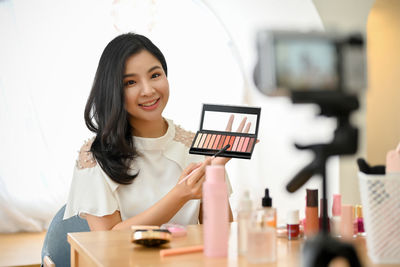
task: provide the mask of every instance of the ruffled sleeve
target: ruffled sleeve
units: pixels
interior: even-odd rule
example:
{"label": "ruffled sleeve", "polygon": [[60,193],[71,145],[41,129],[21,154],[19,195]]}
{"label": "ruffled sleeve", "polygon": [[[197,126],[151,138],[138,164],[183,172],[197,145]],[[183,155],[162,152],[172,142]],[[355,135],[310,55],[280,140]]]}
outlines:
{"label": "ruffled sleeve", "polygon": [[64,219],[67,219],[73,216],[77,215],[84,218],[87,213],[96,216],[103,216],[112,214],[117,210],[119,210],[119,205],[118,198],[116,194],[116,190],[119,184],[111,180],[104,172],[95,160],[87,161],[91,164],[82,167],[82,157],[86,155],[87,152],[81,153],[87,144],[85,144],[82,148],[80,152],[79,158],[75,166],[67,203],[64,215]]}
{"label": "ruffled sleeve", "polygon": [[111,186],[105,174],[98,165],[91,168],[81,169],[75,167],[64,217],[64,219],[77,215],[84,218],[87,213],[96,216],[103,216],[112,214],[117,210],[119,210],[119,205],[116,197],[114,194],[116,187]]}

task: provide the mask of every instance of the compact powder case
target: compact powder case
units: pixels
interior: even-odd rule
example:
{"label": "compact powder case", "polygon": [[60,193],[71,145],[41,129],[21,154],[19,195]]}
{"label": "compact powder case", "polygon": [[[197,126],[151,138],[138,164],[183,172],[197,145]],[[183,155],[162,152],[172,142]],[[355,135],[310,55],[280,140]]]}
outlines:
{"label": "compact powder case", "polygon": [[[211,156],[227,145],[229,145],[228,149],[218,155],[222,157],[237,158],[250,159],[252,155],[257,139],[261,108],[257,107],[236,106],[203,104],[200,127],[200,129],[196,134],[189,151],[190,154],[198,154]],[[245,128],[250,122],[250,127],[248,133],[236,131],[243,119],[246,119]],[[233,115],[232,131],[228,131],[226,129],[228,122]]]}
{"label": "compact powder case", "polygon": [[136,244],[138,244],[149,247],[153,247],[160,246],[169,242],[170,242],[172,234],[166,229],[140,229],[134,231],[132,237],[132,242]]}

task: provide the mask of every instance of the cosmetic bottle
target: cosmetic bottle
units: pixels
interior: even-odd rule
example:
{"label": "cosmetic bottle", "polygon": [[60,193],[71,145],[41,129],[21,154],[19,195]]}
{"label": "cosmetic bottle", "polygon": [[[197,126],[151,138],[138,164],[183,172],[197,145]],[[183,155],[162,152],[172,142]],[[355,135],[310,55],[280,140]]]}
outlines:
{"label": "cosmetic bottle", "polygon": [[299,214],[299,210],[292,210],[287,213],[287,219],[286,217],[287,225],[287,236],[288,240],[295,240],[299,238],[300,234],[300,227]]}
{"label": "cosmetic bottle", "polygon": [[[303,236],[306,231],[306,218],[304,217],[300,222],[300,227],[303,231]],[[305,196],[305,206],[304,210],[306,209],[307,205],[307,196]]]}
{"label": "cosmetic bottle", "polygon": [[277,216],[276,209],[272,207],[272,199],[269,195],[269,190],[270,189],[266,188],[264,197],[262,199],[262,210],[269,214],[273,214],[273,218],[266,222],[269,224],[269,225],[275,228],[276,228],[277,220]]}
{"label": "cosmetic bottle", "polygon": [[275,212],[271,209],[260,209],[252,212],[248,229],[248,234],[247,249],[246,258],[248,262],[254,264],[276,262],[276,228],[272,226],[270,222],[275,219]]}
{"label": "cosmetic bottle", "polygon": [[349,240],[353,239],[355,232],[354,221],[354,210],[352,205],[342,205],[341,209],[342,213],[341,220],[340,229],[341,237],[344,239]]}
{"label": "cosmetic bottle", "polygon": [[387,174],[390,173],[400,173],[400,143],[399,143],[396,149],[388,151],[386,157],[385,173]]}
{"label": "cosmetic bottle", "polygon": [[[319,224],[319,229],[322,230],[323,228],[323,219],[324,205],[324,201],[326,204],[326,208],[327,206],[327,200],[322,198],[320,200],[320,207]],[[327,220],[327,229],[329,233],[330,231],[330,219],[328,215]]]}
{"label": "cosmetic bottle", "polygon": [[238,255],[239,248],[238,250],[238,222],[234,221],[230,223],[230,228],[228,242],[228,258],[229,266],[231,265],[235,266],[237,265]]}
{"label": "cosmetic bottle", "polygon": [[305,213],[306,221],[305,234],[306,238],[309,238],[317,234],[319,230],[318,208],[318,190],[316,189],[306,189],[307,195],[306,208]]}
{"label": "cosmetic bottle", "polygon": [[339,194],[334,194],[333,196],[332,213],[332,217],[331,221],[332,223],[331,232],[333,236],[339,237],[340,235],[340,231],[341,211],[341,195]]}
{"label": "cosmetic bottle", "polygon": [[227,187],[225,180],[225,166],[217,165],[206,166],[206,179],[203,185],[203,216],[204,254],[208,257],[226,257],[228,250],[229,226],[229,215]]}
{"label": "cosmetic bottle", "polygon": [[250,198],[250,193],[246,190],[241,198],[239,203],[238,218],[238,240],[239,254],[244,256],[247,250],[247,231],[250,220],[250,218],[252,210],[252,202]]}
{"label": "cosmetic bottle", "polygon": [[362,206],[360,205],[356,205],[355,210],[355,214],[357,227],[357,231],[358,235],[364,236],[366,235],[365,233],[363,217],[362,210]]}

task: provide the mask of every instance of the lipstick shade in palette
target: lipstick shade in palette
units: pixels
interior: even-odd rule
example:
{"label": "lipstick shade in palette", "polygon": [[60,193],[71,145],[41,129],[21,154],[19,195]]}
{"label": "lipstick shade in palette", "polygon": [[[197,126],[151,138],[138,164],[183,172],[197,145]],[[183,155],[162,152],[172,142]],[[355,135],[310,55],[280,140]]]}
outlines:
{"label": "lipstick shade in palette", "polygon": [[[191,154],[198,154],[211,156],[228,144],[230,145],[229,149],[218,155],[224,157],[250,159],[257,139],[261,108],[257,107],[235,106],[204,104],[201,117],[200,129],[196,134],[189,152]],[[229,120],[232,126],[227,128]]]}

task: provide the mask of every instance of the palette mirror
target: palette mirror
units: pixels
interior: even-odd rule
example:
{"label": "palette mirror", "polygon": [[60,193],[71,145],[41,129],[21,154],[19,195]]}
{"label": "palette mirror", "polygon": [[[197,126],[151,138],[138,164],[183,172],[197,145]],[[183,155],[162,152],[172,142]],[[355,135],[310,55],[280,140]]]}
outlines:
{"label": "palette mirror", "polygon": [[[205,111],[204,115],[202,128],[203,130],[218,131],[227,131],[227,127],[231,118],[233,119],[230,132],[243,132],[246,127],[250,128],[245,132],[251,134],[255,134],[257,121],[257,115],[253,114],[239,113],[235,113],[212,111]],[[240,128],[240,124],[244,121],[242,120],[246,121],[244,127],[241,127],[243,130],[239,130]]]}

